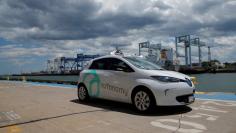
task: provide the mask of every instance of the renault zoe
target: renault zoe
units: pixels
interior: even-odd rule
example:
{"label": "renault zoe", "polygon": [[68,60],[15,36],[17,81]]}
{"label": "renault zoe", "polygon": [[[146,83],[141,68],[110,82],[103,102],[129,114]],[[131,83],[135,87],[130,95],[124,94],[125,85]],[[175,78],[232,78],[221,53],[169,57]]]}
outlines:
{"label": "renault zoe", "polygon": [[189,76],[173,71],[169,71],[162,68],[157,65],[139,57],[129,57],[113,55],[110,55],[97,58],[92,60],[83,71],[81,71],[78,83],[78,97],[80,101],[85,101],[92,97],[100,98],[105,99],[133,104],[136,109],[141,112],[151,111],[150,110],[157,105],[160,106],[186,105],[194,102],[195,98],[194,97],[195,88]]}

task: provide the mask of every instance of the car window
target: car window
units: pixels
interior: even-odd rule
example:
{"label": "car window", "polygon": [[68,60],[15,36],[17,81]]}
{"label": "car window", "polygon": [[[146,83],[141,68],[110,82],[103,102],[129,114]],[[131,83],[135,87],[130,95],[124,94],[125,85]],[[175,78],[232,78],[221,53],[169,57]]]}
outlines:
{"label": "car window", "polygon": [[93,61],[89,69],[95,69],[102,70],[106,70],[106,60],[102,59],[98,59],[98,60]]}
{"label": "car window", "polygon": [[89,69],[105,70],[123,71],[128,72],[134,72],[134,70],[123,61],[119,59],[115,58],[102,58],[104,59],[100,59],[93,61],[93,62],[90,67]]}
{"label": "car window", "polygon": [[152,70],[163,70],[163,68],[159,66],[158,65],[146,60],[142,58],[134,57],[124,57],[126,60],[135,66],[141,69]]}
{"label": "car window", "polygon": [[107,70],[122,71],[129,72],[133,72],[133,69],[129,66],[123,61],[119,59],[115,58],[106,58],[106,64],[107,62],[106,66],[107,64]]}

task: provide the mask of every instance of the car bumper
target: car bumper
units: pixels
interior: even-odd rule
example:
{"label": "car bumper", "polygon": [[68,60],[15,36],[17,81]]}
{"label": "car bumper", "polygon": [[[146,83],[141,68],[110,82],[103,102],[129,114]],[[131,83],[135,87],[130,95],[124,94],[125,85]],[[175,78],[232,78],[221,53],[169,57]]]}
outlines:
{"label": "car bumper", "polygon": [[159,106],[170,106],[187,105],[193,103],[195,101],[194,92],[195,94],[195,89],[193,88],[185,88],[183,89],[178,88],[174,89],[165,89],[161,91],[156,92],[155,99],[156,97],[156,104]]}

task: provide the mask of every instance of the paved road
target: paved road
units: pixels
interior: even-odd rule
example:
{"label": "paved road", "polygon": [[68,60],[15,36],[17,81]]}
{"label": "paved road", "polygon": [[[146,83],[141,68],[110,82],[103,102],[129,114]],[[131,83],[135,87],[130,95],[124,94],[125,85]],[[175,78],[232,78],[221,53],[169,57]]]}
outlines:
{"label": "paved road", "polygon": [[161,133],[171,133],[175,132],[182,133],[199,133],[203,132],[210,133],[236,133],[236,102],[222,101],[197,100],[194,104],[184,107],[158,107],[153,113],[144,115],[136,113],[130,105],[121,103],[95,99],[91,100],[89,103],[83,104],[78,102],[75,88],[69,88],[46,86],[35,85],[27,83],[15,82],[10,82],[0,81],[0,133],[50,133],[54,132],[61,133],[76,133],[80,132],[91,133],[117,133],[127,133],[125,132],[134,133],[141,132],[148,133],[152,133],[156,132]]}

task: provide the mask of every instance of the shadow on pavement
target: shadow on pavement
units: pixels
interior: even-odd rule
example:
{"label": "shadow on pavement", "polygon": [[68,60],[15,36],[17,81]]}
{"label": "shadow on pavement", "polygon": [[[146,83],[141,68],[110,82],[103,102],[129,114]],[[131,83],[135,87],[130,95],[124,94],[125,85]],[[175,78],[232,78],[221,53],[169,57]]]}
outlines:
{"label": "shadow on pavement", "polygon": [[152,112],[143,114],[137,112],[131,104],[124,103],[112,101],[100,99],[96,99],[95,98],[91,99],[87,102],[81,102],[77,99],[74,99],[70,101],[74,103],[81,104],[91,106],[104,109],[109,111],[114,111],[131,114],[136,115],[153,116],[161,116],[174,115],[186,113],[191,111],[192,110],[190,107],[186,106],[157,106]]}
{"label": "shadow on pavement", "polygon": [[11,123],[15,121],[10,121],[10,122],[4,125],[1,125],[1,122],[0,125],[0,129],[3,128],[15,126],[22,125],[24,125],[38,122],[43,121],[54,119],[65,117],[75,115],[83,114],[87,113],[91,113],[96,112],[103,111],[105,110],[93,110],[89,111],[79,112],[64,114],[55,116],[44,117],[36,119],[34,119],[22,122],[16,123]]}

